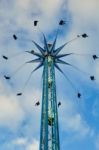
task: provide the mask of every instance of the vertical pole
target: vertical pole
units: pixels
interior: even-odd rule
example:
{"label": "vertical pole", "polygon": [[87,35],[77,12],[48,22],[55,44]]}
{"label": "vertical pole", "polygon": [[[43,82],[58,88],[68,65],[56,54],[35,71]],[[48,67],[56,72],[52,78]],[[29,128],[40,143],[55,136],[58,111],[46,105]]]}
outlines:
{"label": "vertical pole", "polygon": [[41,123],[40,140],[40,150],[60,150],[59,138],[59,134],[58,119],[57,101],[56,94],[56,88],[55,77],[55,73],[54,62],[53,57],[49,56],[48,55],[45,59],[44,65],[43,76],[43,86],[42,103],[42,108],[41,119]]}
{"label": "vertical pole", "polygon": [[55,122],[56,134],[55,133],[56,141],[56,150],[60,150],[60,145],[59,132],[59,128],[58,115],[57,102],[56,89],[55,75],[55,68],[53,68],[54,73],[53,77],[54,83],[54,97],[55,101],[54,99],[55,104],[54,109],[55,107]]}
{"label": "vertical pole", "polygon": [[41,118],[41,122],[40,137],[40,148],[38,149],[43,150],[47,150],[48,148],[48,71],[47,58],[45,58],[44,66],[43,73],[43,89],[42,93],[43,91],[42,98],[42,107]]}

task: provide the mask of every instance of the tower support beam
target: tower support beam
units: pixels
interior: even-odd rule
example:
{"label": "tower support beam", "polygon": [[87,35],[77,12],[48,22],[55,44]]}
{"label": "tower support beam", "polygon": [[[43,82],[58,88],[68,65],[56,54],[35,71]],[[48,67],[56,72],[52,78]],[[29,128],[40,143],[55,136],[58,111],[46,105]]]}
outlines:
{"label": "tower support beam", "polygon": [[41,119],[41,123],[40,140],[40,150],[60,150],[59,138],[59,134],[58,119],[57,102],[56,94],[56,90],[55,75],[54,60],[52,56],[46,56],[44,63],[43,78],[43,86],[42,103],[42,108]]}

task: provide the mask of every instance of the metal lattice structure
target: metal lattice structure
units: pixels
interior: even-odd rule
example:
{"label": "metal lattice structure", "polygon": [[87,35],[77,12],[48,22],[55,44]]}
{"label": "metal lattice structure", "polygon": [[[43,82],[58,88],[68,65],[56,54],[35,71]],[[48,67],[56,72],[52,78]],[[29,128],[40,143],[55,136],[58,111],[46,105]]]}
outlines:
{"label": "metal lattice structure", "polygon": [[[34,41],[32,39],[32,41],[39,51],[39,53],[33,50],[31,51],[26,51],[24,52],[29,53],[35,56],[37,56],[37,58],[29,61],[24,64],[20,67],[19,66],[19,71],[25,64],[32,63],[39,63],[39,64],[31,73],[29,77],[30,78],[33,73],[40,68],[43,67],[43,80],[42,99],[41,120],[40,139],[40,145],[39,150],[60,150],[59,130],[58,117],[57,98],[56,89],[55,72],[55,68],[59,70],[65,77],[70,83],[72,85],[71,81],[69,79],[61,69],[58,64],[62,64],[67,65],[81,71],[80,69],[73,65],[69,63],[62,60],[61,58],[71,55],[74,55],[74,53],[60,54],[61,51],[68,43],[73,41],[81,37],[85,38],[88,37],[87,34],[78,35],[77,37],[68,42],[67,42],[58,48],[56,48],[56,44],[58,32],[57,33],[54,41],[52,44],[48,44],[48,43],[44,34],[43,33],[44,42],[44,46],[43,48]],[[10,79],[12,77],[8,76],[4,75],[4,76],[6,79]],[[79,99],[81,96],[81,95],[78,90],[77,95]],[[16,40],[19,38],[15,35],[13,35],[13,38]],[[93,59],[99,58],[95,55],[92,55]],[[7,56],[3,55],[3,58],[7,60],[8,58]],[[94,76],[90,76],[90,80],[94,80]],[[22,95],[22,93],[17,93],[17,97],[18,96]]]}
{"label": "metal lattice structure", "polygon": [[57,102],[56,93],[56,89],[55,76],[54,59],[52,56],[49,55],[45,58],[44,62],[43,79],[43,92],[42,101],[42,105],[41,128],[40,146],[40,150],[58,150],[60,149],[59,139],[59,135],[58,120]]}
{"label": "metal lattice structure", "polygon": [[[37,56],[38,58],[34,60],[27,62],[28,63],[37,62],[41,63],[32,71],[32,73],[38,69],[43,66],[43,84],[42,105],[41,120],[41,124],[40,143],[40,150],[60,150],[59,132],[58,121],[58,116],[57,103],[56,92],[55,73],[55,68],[57,68],[60,72],[64,74],[63,72],[58,65],[59,64],[63,64],[67,65],[72,66],[72,65],[60,59],[61,58],[70,55],[74,54],[73,53],[63,54],[59,54],[59,53],[68,43],[63,44],[63,45],[58,48],[56,48],[57,34],[53,44],[48,44],[44,34],[43,33],[44,41],[44,48],[43,48],[35,42],[33,40],[33,42],[40,52],[41,53],[37,53],[33,51],[31,52],[32,54]],[[85,37],[87,37],[86,33],[82,35]],[[74,40],[80,37],[81,36],[79,36],[72,40]],[[79,95],[80,97],[80,93],[78,93]]]}

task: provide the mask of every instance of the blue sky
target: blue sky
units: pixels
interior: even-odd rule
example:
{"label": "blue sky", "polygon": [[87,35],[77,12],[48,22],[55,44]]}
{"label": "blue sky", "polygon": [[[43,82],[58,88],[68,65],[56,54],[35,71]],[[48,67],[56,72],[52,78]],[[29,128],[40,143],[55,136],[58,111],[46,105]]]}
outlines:
{"label": "blue sky", "polygon": [[[88,33],[89,37],[85,39],[80,38],[76,41],[69,44],[62,50],[62,53],[74,52],[80,54],[88,54],[87,56],[75,55],[63,59],[73,64],[88,73],[87,75],[67,66],[61,66],[66,74],[74,84],[76,88],[80,90],[82,94],[82,98],[80,99],[77,98],[76,92],[68,82],[61,74],[56,71],[57,91],[57,99],[63,103],[59,109],[59,120],[60,134],[61,150],[66,150],[64,149],[73,150],[99,150],[99,71],[98,67],[99,63],[99,59],[95,60],[92,59],[92,55],[96,53],[99,57],[98,47],[99,49],[99,1],[97,0],[37,0],[24,0],[24,2],[19,0],[0,0],[0,150],[39,150],[40,119],[40,107],[35,107],[35,101],[41,101],[42,91],[42,81],[41,77],[42,73],[42,69],[41,69],[34,73],[26,88],[22,97],[17,97],[16,93],[22,90],[25,82],[28,77],[30,72],[35,68],[36,64],[31,64],[26,66],[15,75],[10,81],[6,81],[3,76],[5,74],[9,75],[13,73],[17,68],[27,60],[31,60],[32,56],[28,54],[23,54],[13,58],[9,59],[9,61],[5,61],[2,57],[3,53],[10,57],[18,53],[28,50],[36,49],[32,42],[26,42],[25,38],[26,39],[32,39],[42,45],[43,43],[41,31],[44,32],[49,42],[52,42],[55,36],[56,31],[58,27],[58,23],[60,19],[65,19],[67,23],[60,29],[60,33],[58,37],[57,43],[57,47],[65,42],[70,40],[78,35],[84,33]],[[12,37],[14,33],[21,37],[19,41],[14,41]],[[39,20],[38,27],[34,28],[33,23],[34,19]],[[89,79],[90,75],[94,75],[96,80],[93,82]]]}

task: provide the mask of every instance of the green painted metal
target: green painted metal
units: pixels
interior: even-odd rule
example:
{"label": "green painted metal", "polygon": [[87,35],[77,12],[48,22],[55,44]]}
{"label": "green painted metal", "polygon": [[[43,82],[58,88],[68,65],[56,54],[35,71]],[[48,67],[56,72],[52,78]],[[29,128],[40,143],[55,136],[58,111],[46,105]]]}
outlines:
{"label": "green painted metal", "polygon": [[50,56],[46,56],[44,63],[43,78],[43,88],[42,103],[41,124],[41,128],[40,145],[40,150],[60,150],[59,137],[58,119],[57,103],[56,92],[55,73],[54,62],[54,61],[53,57],[49,55]]}
{"label": "green painted metal", "polygon": [[58,115],[57,102],[56,91],[55,72],[55,68],[58,69],[64,76],[64,73],[57,64],[63,64],[67,65],[72,66],[72,65],[62,60],[61,61],[61,57],[65,57],[66,56],[71,55],[74,53],[60,54],[60,53],[63,48],[68,44],[68,42],[57,48],[56,49],[56,44],[58,32],[57,33],[55,39],[52,44],[48,44],[46,38],[44,34],[43,33],[44,43],[44,48],[43,48],[39,45],[36,42],[32,41],[40,53],[35,52],[34,50],[30,51],[25,51],[32,54],[33,55],[38,57],[39,58],[26,62],[29,63],[35,63],[39,62],[39,64],[31,73],[31,75],[37,70],[43,66],[43,81],[42,100],[41,121],[40,138],[40,145],[39,150],[60,150],[59,132]]}
{"label": "green painted metal", "polygon": [[[59,66],[59,64],[64,64],[72,67],[80,71],[82,70],[76,67],[77,66],[72,65],[69,63],[62,60],[60,59],[62,58],[69,55],[73,55],[75,53],[60,54],[61,50],[69,43],[81,37],[85,38],[88,37],[87,34],[78,35],[78,36],[70,41],[65,43],[61,46],[57,48],[56,47],[57,38],[58,34],[58,30],[55,38],[52,44],[48,44],[46,38],[44,34],[43,33],[44,44],[43,48],[37,43],[36,42],[32,40],[32,41],[37,49],[40,51],[38,52],[37,52],[33,50],[29,51],[24,51],[31,54],[37,57],[38,58],[28,61],[17,69],[15,73],[17,73],[25,64],[30,63],[39,63],[39,65],[31,72],[29,77],[26,83],[27,85],[27,83],[34,72],[38,70],[39,68],[43,67],[43,81],[42,100],[41,120],[40,139],[40,145],[39,150],[60,150],[59,130],[58,117],[57,101],[56,92],[55,72],[55,68],[62,73],[72,86],[74,89],[75,91],[75,87]],[[4,75],[5,79],[9,80],[11,77]],[[81,95],[78,91],[77,95],[79,99]],[[13,37],[16,41],[17,37],[16,34],[15,36],[14,34]],[[17,93],[17,96],[21,96],[23,94],[21,93]],[[9,58],[3,55],[4,60]],[[90,78],[93,77],[94,79],[94,76],[90,76]],[[93,78],[92,80],[94,80]]]}
{"label": "green painted metal", "polygon": [[47,65],[48,67],[47,62],[47,57],[44,62],[43,77],[43,90],[42,101],[42,105],[41,120],[41,128],[40,143],[40,150],[47,150],[48,148],[48,125],[47,127],[48,121],[48,69]]}

